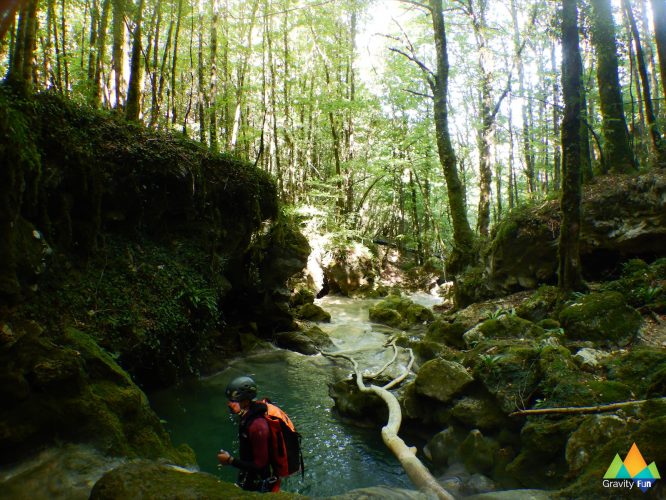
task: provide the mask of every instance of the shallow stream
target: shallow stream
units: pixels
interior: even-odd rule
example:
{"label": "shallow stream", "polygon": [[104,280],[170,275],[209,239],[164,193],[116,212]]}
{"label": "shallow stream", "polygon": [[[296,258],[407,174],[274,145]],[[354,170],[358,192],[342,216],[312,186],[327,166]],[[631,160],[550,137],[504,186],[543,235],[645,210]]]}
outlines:
{"label": "shallow stream", "polygon": [[[288,413],[303,436],[302,445],[306,471],[304,480],[299,476],[286,479],[282,489],[311,496],[330,496],[358,488],[380,485],[407,488],[412,487],[401,466],[385,447],[377,429],[362,429],[343,422],[332,410],[333,402],[328,395],[328,384],[352,372],[343,362],[335,363],[321,356],[305,356],[293,352],[280,350],[238,359],[226,370],[213,376],[151,395],[151,404],[171,433],[174,444],[187,443],[195,450],[201,470],[214,474],[227,481],[235,481],[236,469],[217,467],[216,453],[221,447],[236,454],[238,447],[236,417],[229,414],[224,393],[227,383],[238,375],[249,374],[258,382],[260,397],[268,397]],[[374,369],[382,365],[390,354],[381,348],[391,330],[369,322],[368,309],[376,300],[359,300],[337,297],[326,297],[318,304],[331,313],[331,323],[319,325],[331,336],[337,348],[346,352],[364,352],[365,367]],[[425,305],[433,305],[437,300],[424,294],[412,298]]]}

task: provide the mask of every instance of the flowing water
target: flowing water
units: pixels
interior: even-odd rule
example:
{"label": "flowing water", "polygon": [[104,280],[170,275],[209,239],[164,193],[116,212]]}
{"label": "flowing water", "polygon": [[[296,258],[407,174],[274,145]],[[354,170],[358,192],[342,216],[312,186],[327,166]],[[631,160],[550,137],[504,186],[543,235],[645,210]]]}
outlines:
{"label": "flowing water", "polygon": [[[224,393],[227,383],[238,375],[250,374],[259,385],[259,396],[269,398],[288,413],[303,436],[302,444],[306,469],[305,478],[291,476],[283,484],[283,490],[314,496],[336,495],[352,489],[380,485],[409,488],[411,484],[399,463],[384,446],[378,429],[362,429],[344,422],[332,412],[333,401],[328,395],[328,384],[349,374],[352,370],[342,362],[336,363],[321,356],[304,356],[293,352],[280,350],[252,356],[236,361],[226,370],[213,376],[151,395],[151,404],[160,417],[165,420],[175,444],[186,443],[195,450],[201,470],[212,473],[227,481],[235,481],[236,469],[230,467],[218,468],[215,454],[221,447],[236,454],[238,447],[236,417],[229,414]],[[329,334],[339,350],[367,353],[363,359],[372,363],[371,369],[382,365],[387,356],[381,348],[391,330],[368,322],[368,309],[376,300],[356,300],[338,297],[325,297],[319,304],[333,315],[331,323],[319,325]],[[431,305],[437,301],[424,294],[413,298],[424,305]]]}

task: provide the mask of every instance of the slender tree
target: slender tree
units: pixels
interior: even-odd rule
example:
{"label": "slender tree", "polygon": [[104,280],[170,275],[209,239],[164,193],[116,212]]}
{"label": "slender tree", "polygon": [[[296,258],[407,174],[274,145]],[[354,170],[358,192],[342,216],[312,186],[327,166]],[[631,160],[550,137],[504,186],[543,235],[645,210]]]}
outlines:
{"label": "slender tree", "polygon": [[666,98],[666,0],[651,0],[653,15],[654,30],[660,69],[662,93],[665,100]]}
{"label": "slender tree", "polygon": [[465,201],[465,193],[458,174],[455,154],[450,139],[448,120],[448,89],[449,67],[446,31],[443,15],[443,9],[442,0],[430,0],[430,8],[436,52],[437,68],[433,78],[429,80],[434,99],[434,113],[437,145],[440,161],[446,178],[448,198],[453,226],[455,254],[450,261],[451,272],[461,271],[473,261],[473,233],[468,222]]}
{"label": "slender tree", "polygon": [[645,116],[649,132],[650,138],[655,154],[656,164],[662,166],[666,167],[666,144],[660,134],[656,120],[651,93],[648,73],[643,51],[641,44],[640,35],[633,13],[629,0],[622,0],[625,15],[629,24],[635,48],[636,58],[642,91],[642,99],[645,111]]}
{"label": "slender tree", "polygon": [[563,165],[563,181],[561,197],[561,222],[558,251],[558,285],[562,293],[583,289],[583,282],[579,250],[581,185],[580,164],[580,119],[581,99],[580,95],[582,68],[579,46],[577,0],[562,0],[562,19],[561,23],[562,39],[562,85],[565,110],[562,125]]}
{"label": "slender tree", "polygon": [[605,167],[614,172],[629,172],[636,168],[630,145],[628,131],[625,118],[620,84],[618,74],[618,62],[616,46],[616,35],[615,26],[612,15],[610,0],[591,0],[593,14],[591,18],[592,40],[597,60],[597,80],[599,91],[602,119],[602,126],[604,138],[603,150]]}
{"label": "slender tree", "polygon": [[143,67],[142,64],[142,16],[144,0],[139,0],[136,10],[134,26],[133,41],[127,97],[126,108],[126,116],[128,120],[135,121],[139,120],[141,110],[142,78]]}

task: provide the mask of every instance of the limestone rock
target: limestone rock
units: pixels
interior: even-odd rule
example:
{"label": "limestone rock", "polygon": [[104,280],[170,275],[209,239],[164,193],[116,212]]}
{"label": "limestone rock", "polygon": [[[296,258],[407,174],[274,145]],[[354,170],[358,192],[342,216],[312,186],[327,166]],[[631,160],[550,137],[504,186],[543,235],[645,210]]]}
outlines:
{"label": "limestone rock", "polygon": [[0,411],[0,463],[12,461],[40,446],[56,441],[89,443],[101,451],[109,454],[151,458],[164,457],[183,463],[194,463],[190,449],[177,450],[172,447],[169,437],[151,408],[145,395],[132,381],[126,372],[86,334],[70,328],[61,337],[51,337],[34,323],[13,326],[14,330],[25,332],[9,350],[0,346],[0,387],[10,382],[14,388],[0,391],[3,397],[5,411]]}
{"label": "limestone rock", "polygon": [[425,363],[420,369],[417,375],[415,383],[417,393],[424,395],[445,403],[449,402],[452,398],[463,390],[468,385],[474,380],[462,364],[441,359],[435,359]]}
{"label": "limestone rock", "polygon": [[491,471],[495,462],[495,455],[499,449],[498,443],[492,439],[484,436],[478,429],[473,429],[468,435],[459,447],[459,454],[467,470],[471,472],[476,472],[487,473]]}
{"label": "limestone rock", "polygon": [[401,297],[397,295],[391,295],[383,301],[370,308],[369,313],[370,320],[376,322],[386,324],[395,328],[408,329],[419,324],[432,322],[434,318],[432,311],[425,307],[415,303],[409,299]]}
{"label": "limestone rock", "polygon": [[330,322],[331,318],[330,314],[318,305],[311,303],[307,303],[309,304],[304,304],[298,307],[295,312],[295,316],[300,319],[318,322]]}
{"label": "limestone rock", "polygon": [[589,340],[600,343],[625,345],[631,341],[637,334],[642,322],[640,314],[634,309],[628,306],[624,298],[619,292],[611,292],[593,293],[585,296],[562,310],[559,316],[559,320],[563,327],[567,338],[574,340]]}
{"label": "limestone rock", "polygon": [[496,401],[487,396],[467,396],[462,398],[456,402],[451,411],[451,415],[456,419],[469,428],[477,428],[483,431],[488,431],[501,428],[507,424],[506,416],[501,412]]}
{"label": "limestone rock", "polygon": [[381,425],[385,424],[388,417],[388,410],[385,403],[380,397],[373,393],[363,393],[359,390],[355,380],[349,379],[345,379],[334,383],[329,384],[329,396],[334,400],[336,409],[342,416],[351,418],[355,424],[364,426],[371,425]]}
{"label": "limestone rock", "polygon": [[[663,206],[666,195],[666,173],[659,170],[634,176],[608,176],[596,178],[595,182],[585,187],[582,199],[582,216],[580,240],[580,251],[584,272],[599,272],[604,270],[604,266],[615,266],[618,260],[648,253],[662,255],[666,253],[666,211]],[[491,247],[487,253],[484,273],[481,281],[486,288],[500,295],[524,288],[533,288],[537,283],[556,282],[557,260],[557,246],[560,224],[559,200],[551,200],[533,207],[518,207],[495,228]]]}
{"label": "limestone rock", "polygon": [[609,356],[608,352],[590,348],[582,348],[573,357],[574,361],[584,370],[593,372],[599,367],[601,362]]}
{"label": "limestone rock", "polygon": [[466,434],[464,430],[456,426],[450,426],[432,437],[424,448],[424,452],[428,458],[437,466],[443,466],[458,460],[458,448],[465,438]]}
{"label": "limestone rock", "polygon": [[582,470],[590,461],[598,449],[604,445],[613,438],[626,433],[627,422],[616,415],[594,415],[588,417],[583,421],[578,429],[572,433],[566,445],[566,459],[571,473],[576,474]]}

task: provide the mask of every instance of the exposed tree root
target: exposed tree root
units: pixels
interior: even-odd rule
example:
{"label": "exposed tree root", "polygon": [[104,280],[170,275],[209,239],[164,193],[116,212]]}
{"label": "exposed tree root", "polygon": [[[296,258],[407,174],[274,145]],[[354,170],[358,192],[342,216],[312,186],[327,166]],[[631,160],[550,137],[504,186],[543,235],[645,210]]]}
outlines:
{"label": "exposed tree root", "polygon": [[[381,388],[374,385],[366,386],[363,381],[363,376],[355,359],[346,355],[321,352],[325,357],[345,359],[350,362],[353,366],[358,387],[361,392],[377,394],[387,405],[389,412],[388,421],[381,431],[383,441],[400,462],[413,484],[420,490],[436,498],[444,500],[451,500],[455,498],[443,488],[432,475],[425,465],[416,457],[416,448],[407,446],[405,442],[398,436],[402,415],[398,400],[388,389],[397,385],[407,377],[414,361],[413,351],[409,348],[410,360],[405,372]],[[391,361],[386,364],[377,372],[366,377],[375,378],[397,359],[398,351],[395,344],[392,340],[386,346],[391,345],[394,350],[394,355]]]}

